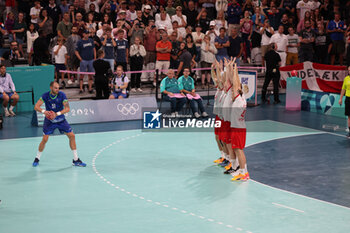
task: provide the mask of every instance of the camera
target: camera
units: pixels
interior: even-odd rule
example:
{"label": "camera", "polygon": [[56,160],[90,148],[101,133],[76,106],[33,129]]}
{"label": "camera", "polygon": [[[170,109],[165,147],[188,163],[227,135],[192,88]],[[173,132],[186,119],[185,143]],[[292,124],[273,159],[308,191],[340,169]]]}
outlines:
{"label": "camera", "polygon": [[153,25],[151,27],[152,29],[156,27],[157,26]]}

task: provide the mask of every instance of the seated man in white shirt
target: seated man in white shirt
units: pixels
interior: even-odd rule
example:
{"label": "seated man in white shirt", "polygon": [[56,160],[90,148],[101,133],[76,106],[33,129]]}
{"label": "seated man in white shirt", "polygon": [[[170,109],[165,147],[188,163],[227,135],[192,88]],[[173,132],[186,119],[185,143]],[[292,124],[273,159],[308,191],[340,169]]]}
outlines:
{"label": "seated man in white shirt", "polygon": [[[4,65],[0,65],[0,97],[3,101],[2,106],[3,104],[4,113],[6,117],[12,116],[16,115],[13,110],[17,103],[19,99],[19,95],[16,92],[15,86],[12,80],[12,78],[10,74],[6,73],[6,66]],[[8,110],[7,108],[8,104],[12,99],[12,102]]]}

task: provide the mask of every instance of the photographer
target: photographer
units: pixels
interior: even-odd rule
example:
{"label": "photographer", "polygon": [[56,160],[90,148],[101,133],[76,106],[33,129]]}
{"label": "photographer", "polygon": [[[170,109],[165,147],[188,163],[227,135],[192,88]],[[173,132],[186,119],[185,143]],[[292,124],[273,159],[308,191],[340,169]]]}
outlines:
{"label": "photographer", "polygon": [[10,66],[14,66],[17,63],[19,58],[23,58],[19,51],[18,47],[18,43],[16,41],[12,41],[10,44],[10,51],[8,51],[4,52],[3,56],[2,56],[1,60],[9,61],[9,64],[6,65]]}
{"label": "photographer", "polygon": [[121,9],[118,13],[117,21],[120,20],[124,23],[122,25],[123,29],[126,29],[124,30],[129,31],[131,28],[131,23],[127,20],[126,19],[126,11],[122,10]]}
{"label": "photographer", "polygon": [[143,41],[144,29],[144,25],[143,23],[138,21],[139,20],[135,20],[133,23],[133,25],[130,30],[129,29],[128,35],[130,38],[130,44],[134,44],[134,43],[136,37],[140,38],[141,41]]}

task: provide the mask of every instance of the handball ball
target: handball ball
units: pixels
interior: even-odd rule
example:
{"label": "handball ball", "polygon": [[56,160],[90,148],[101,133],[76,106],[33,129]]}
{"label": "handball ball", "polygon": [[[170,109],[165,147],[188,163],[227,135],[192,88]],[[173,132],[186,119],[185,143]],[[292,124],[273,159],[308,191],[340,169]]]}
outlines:
{"label": "handball ball", "polygon": [[292,77],[297,77],[298,74],[296,70],[293,70],[291,73]]}

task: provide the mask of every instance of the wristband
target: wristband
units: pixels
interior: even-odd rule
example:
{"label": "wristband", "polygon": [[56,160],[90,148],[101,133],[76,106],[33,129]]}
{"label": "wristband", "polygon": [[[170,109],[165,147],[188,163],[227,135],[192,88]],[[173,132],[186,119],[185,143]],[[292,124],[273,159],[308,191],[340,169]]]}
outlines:
{"label": "wristband", "polygon": [[47,110],[42,110],[41,112],[43,115],[46,111]]}
{"label": "wristband", "polygon": [[55,114],[58,116],[60,116],[62,113],[60,111]]}

